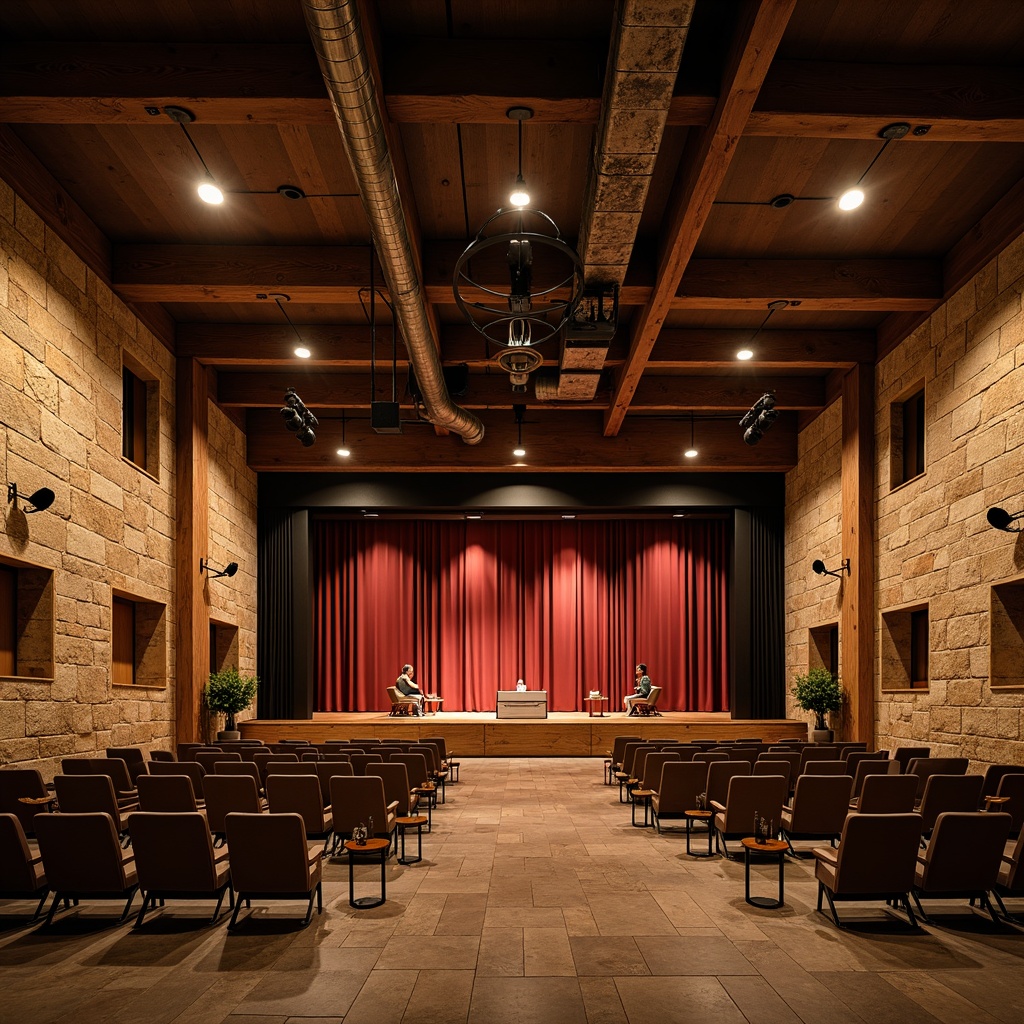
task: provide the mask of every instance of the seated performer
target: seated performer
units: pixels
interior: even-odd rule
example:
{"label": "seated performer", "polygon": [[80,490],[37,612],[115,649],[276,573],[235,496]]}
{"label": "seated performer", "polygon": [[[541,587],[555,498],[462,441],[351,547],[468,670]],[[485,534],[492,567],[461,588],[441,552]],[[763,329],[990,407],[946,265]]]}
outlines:
{"label": "seated performer", "polygon": [[399,692],[405,696],[411,696],[416,698],[417,702],[414,713],[418,716],[424,716],[424,696],[418,685],[413,681],[414,667],[408,663],[402,666],[402,672],[396,681],[395,685]]}
{"label": "seated performer", "polygon": [[630,714],[634,713],[634,704],[640,701],[645,701],[651,692],[652,684],[647,674],[647,666],[643,663],[636,665],[635,674],[635,693],[624,698],[625,713]]}

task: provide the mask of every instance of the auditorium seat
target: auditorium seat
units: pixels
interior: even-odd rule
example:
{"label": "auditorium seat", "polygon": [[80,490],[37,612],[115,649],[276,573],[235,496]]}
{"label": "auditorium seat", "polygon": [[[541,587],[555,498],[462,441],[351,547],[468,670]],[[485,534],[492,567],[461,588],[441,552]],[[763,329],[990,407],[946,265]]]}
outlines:
{"label": "auditorium seat", "polygon": [[380,777],[384,785],[385,799],[388,804],[395,803],[395,813],[397,817],[409,817],[415,813],[419,800],[418,794],[412,792],[406,766],[396,760],[373,765],[369,770],[370,774]]}
{"label": "auditorium seat", "polygon": [[980,800],[983,778],[979,775],[950,775],[936,774],[928,777],[918,809],[923,821],[923,835],[927,838],[934,828],[940,814],[944,812],[965,812],[976,811]]}
{"label": "auditorium seat", "polygon": [[186,775],[152,775],[140,777],[138,781],[140,810],[148,812],[193,812],[197,812],[199,807],[191,781]]}
{"label": "auditorium seat", "polygon": [[296,813],[303,818],[307,839],[323,840],[326,851],[334,830],[331,808],[323,804],[319,780],[315,773],[306,775],[268,774],[267,793],[268,809],[271,814]]}
{"label": "auditorium seat", "polygon": [[37,769],[15,768],[0,769],[0,813],[12,814],[17,817],[26,835],[34,835],[34,815],[48,809],[45,805],[20,803],[21,797],[27,797],[35,799],[48,797],[48,793],[41,774]]}
{"label": "auditorium seat", "polygon": [[109,758],[116,758],[124,761],[130,778],[133,783],[139,774],[145,774],[147,770],[144,754],[140,747],[108,747],[105,754]]}
{"label": "auditorium seat", "polygon": [[321,790],[321,804],[326,807],[331,804],[330,791],[330,779],[335,776],[353,777],[353,769],[347,759],[343,761],[332,760],[319,762],[316,766],[316,771]]}
{"label": "auditorium seat", "polygon": [[218,750],[216,751],[197,751],[194,758],[195,761],[202,766],[204,772],[208,774],[214,771],[213,765],[221,761],[234,762],[240,762],[242,759],[240,752],[229,752]]}
{"label": "auditorium seat", "polygon": [[670,761],[663,765],[660,787],[658,791],[652,798],[652,808],[655,827],[660,834],[666,821],[686,821],[686,811],[697,809],[697,796],[706,791],[708,767],[707,763],[695,761]]}
{"label": "auditorium seat", "polygon": [[1004,916],[1011,920],[1017,921],[1007,910],[1001,897],[1014,898],[1024,897],[1024,848],[1024,829],[1010,852],[1004,852],[996,883],[992,891],[998,905]]}
{"label": "auditorium seat", "polygon": [[41,856],[33,854],[30,850],[20,820],[13,813],[0,813],[0,899],[25,900],[39,900],[31,920],[37,919],[44,906],[49,887]]}
{"label": "auditorium seat", "polygon": [[910,812],[914,810],[916,790],[916,779],[903,775],[880,775],[870,774],[864,777],[860,796],[851,802],[851,809],[857,812],[867,814],[893,814]]}
{"label": "auditorium seat", "polygon": [[[865,779],[871,775],[886,775],[895,774],[898,767],[896,763],[890,760],[882,759],[877,760],[869,759],[858,761],[852,774],[854,781],[851,799],[856,800],[861,794]],[[847,766],[849,774],[850,763],[848,760]]]}
{"label": "auditorium seat", "polygon": [[922,799],[927,780],[934,775],[964,775],[968,772],[969,762],[967,758],[929,758],[912,759],[906,769],[906,774],[916,776],[918,780],[917,799]]}
{"label": "auditorium seat", "polygon": [[372,817],[372,838],[381,838],[391,840],[394,832],[397,804],[387,802],[382,777],[372,776],[333,776],[330,781],[331,802],[334,818],[334,827],[339,842],[350,838],[355,827],[361,825],[369,826]]}
{"label": "auditorium seat", "polygon": [[787,780],[782,775],[756,776],[747,774],[734,776],[729,781],[725,801],[712,801],[708,808],[715,812],[714,823],[716,848],[731,856],[727,841],[736,840],[755,835],[754,824],[755,817],[763,819],[770,829],[773,839],[781,823],[783,806],[788,795]]}
{"label": "auditorium seat", "polygon": [[193,790],[198,800],[204,799],[203,781],[206,773],[198,762],[191,761],[171,763],[157,762],[150,765],[150,775],[187,775],[192,783]]}
{"label": "auditorium seat", "polygon": [[[125,836],[127,827],[127,813],[118,804],[110,777],[102,774],[88,775],[65,775],[59,774],[54,777],[55,792],[61,811],[60,817],[67,813],[83,815],[94,813],[104,813],[109,815],[120,836]],[[37,830],[42,818],[48,816],[37,816],[35,823]]]}
{"label": "auditorium seat", "polygon": [[206,815],[209,831],[217,842],[223,842],[226,834],[226,816],[233,812],[258,814],[263,810],[256,779],[249,775],[235,774],[214,774],[206,779]]}
{"label": "auditorium seat", "polygon": [[792,802],[783,808],[781,822],[783,835],[794,854],[793,841],[805,840],[828,841],[832,846],[841,834],[847,815],[854,780],[850,776],[812,775],[798,776]]}

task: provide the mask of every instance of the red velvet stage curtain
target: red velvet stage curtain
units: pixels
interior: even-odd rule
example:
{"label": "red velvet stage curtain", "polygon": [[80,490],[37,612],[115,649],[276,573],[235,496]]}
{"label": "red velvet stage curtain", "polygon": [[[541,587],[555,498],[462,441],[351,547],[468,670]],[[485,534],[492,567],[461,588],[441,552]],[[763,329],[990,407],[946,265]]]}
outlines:
{"label": "red velvet stage curtain", "polygon": [[678,710],[720,711],[728,709],[728,525],[722,521],[689,520],[655,521],[346,521],[325,519],[314,522],[314,652],[318,711],[386,710],[387,692],[405,661],[414,663],[421,688],[445,697],[444,710],[493,710],[496,689],[514,689],[517,678],[524,678],[529,688],[547,690],[551,711],[583,710],[583,698],[593,688],[610,697],[610,709],[621,709],[623,696],[633,690],[634,664],[645,661],[654,684],[663,686],[662,707]]}

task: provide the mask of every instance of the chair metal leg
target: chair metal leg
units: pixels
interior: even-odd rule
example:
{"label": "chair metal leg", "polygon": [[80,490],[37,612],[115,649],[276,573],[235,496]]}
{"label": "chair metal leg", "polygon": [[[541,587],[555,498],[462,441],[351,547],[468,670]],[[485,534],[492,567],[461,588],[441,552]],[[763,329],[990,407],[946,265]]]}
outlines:
{"label": "chair metal leg", "polygon": [[322,914],[323,909],[322,894],[322,882],[318,882],[316,888],[317,910],[318,914]]}
{"label": "chair metal leg", "polygon": [[37,919],[42,911],[48,896],[50,892],[46,891],[41,898],[32,917],[33,921]]}
{"label": "chair metal leg", "polygon": [[55,895],[44,923],[44,927],[50,926],[56,911],[57,906],[61,899],[60,893],[55,894]]}
{"label": "chair metal leg", "polygon": [[998,924],[999,920],[992,904],[988,897],[988,893],[983,893],[980,898],[982,906],[989,914],[993,922],[994,923]]}
{"label": "chair metal leg", "polygon": [[120,919],[120,922],[124,922],[128,918],[130,909],[134,899],[137,889],[133,888],[128,898]]}
{"label": "chair metal leg", "polygon": [[308,926],[309,922],[310,924],[313,909],[314,899],[314,894],[311,892],[309,899],[305,917],[303,921],[303,927]]}
{"label": "chair metal leg", "polygon": [[224,896],[224,890],[222,890],[219,895],[213,914],[210,920],[210,923],[215,923],[219,917]]}
{"label": "chair metal leg", "polygon": [[243,900],[243,893],[238,893],[228,926],[229,929],[234,928],[236,925],[238,914],[242,906]]}
{"label": "chair metal leg", "polygon": [[[909,900],[907,898],[906,894],[901,895],[901,901],[907,914],[909,922],[913,928],[919,927]],[[922,912],[922,917],[924,917],[923,910]],[[927,917],[923,919],[927,921]]]}
{"label": "chair metal leg", "polygon": [[1008,912],[1000,895],[996,890],[992,890],[991,894],[994,898],[1004,919],[1013,923],[1017,923],[1017,919]]}
{"label": "chair metal leg", "polygon": [[[917,892],[912,890],[911,895],[920,915],[920,916],[925,923],[932,923],[924,910]],[[909,906],[905,896],[901,898],[904,904]]]}
{"label": "chair metal leg", "polygon": [[821,913],[822,907],[822,899],[823,895],[824,887],[823,883],[819,879],[817,898],[817,903],[816,910]]}
{"label": "chair metal leg", "polygon": [[133,927],[137,928],[142,925],[148,906],[152,898],[148,894],[144,893],[141,907],[136,919]]}
{"label": "chair metal leg", "polygon": [[845,927],[839,918],[831,892],[826,886],[824,892],[826,898],[831,912],[832,917],[837,927],[841,928]]}

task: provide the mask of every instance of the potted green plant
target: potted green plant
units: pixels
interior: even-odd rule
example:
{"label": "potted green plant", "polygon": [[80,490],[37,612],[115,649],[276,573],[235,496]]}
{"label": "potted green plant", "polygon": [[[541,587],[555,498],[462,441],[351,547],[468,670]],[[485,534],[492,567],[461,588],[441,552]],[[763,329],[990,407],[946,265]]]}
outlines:
{"label": "potted green plant", "polygon": [[792,691],[797,705],[803,710],[815,713],[815,722],[811,734],[811,741],[819,743],[832,742],[835,733],[827,727],[825,715],[839,711],[843,706],[844,694],[839,679],[828,669],[822,667],[810,668],[807,673],[796,677]]}
{"label": "potted green plant", "polygon": [[218,733],[217,738],[223,740],[238,740],[241,734],[235,728],[235,715],[249,708],[256,697],[258,682],[257,677],[240,675],[237,667],[231,667],[210,674],[208,682],[204,690],[204,701],[209,711],[225,713],[226,719],[226,729]]}

